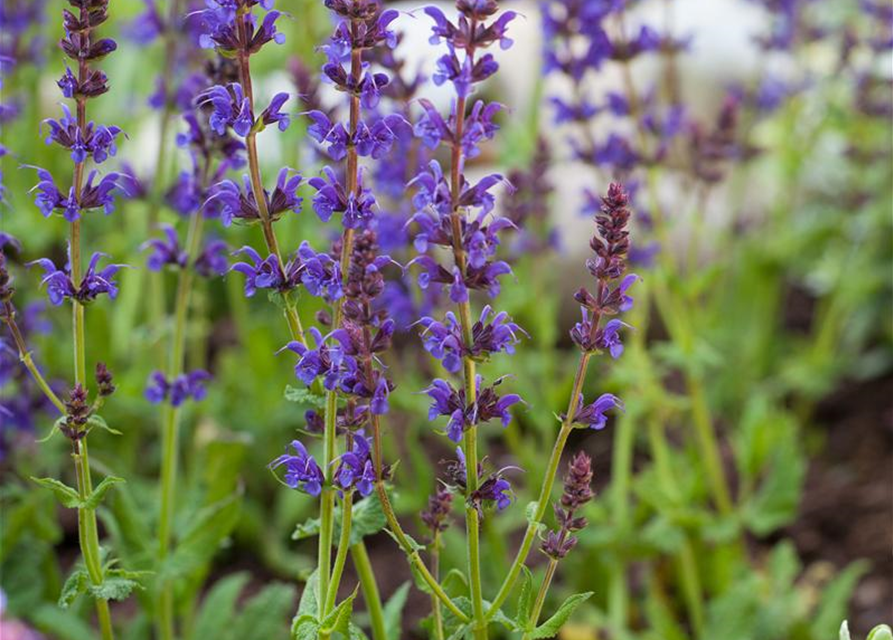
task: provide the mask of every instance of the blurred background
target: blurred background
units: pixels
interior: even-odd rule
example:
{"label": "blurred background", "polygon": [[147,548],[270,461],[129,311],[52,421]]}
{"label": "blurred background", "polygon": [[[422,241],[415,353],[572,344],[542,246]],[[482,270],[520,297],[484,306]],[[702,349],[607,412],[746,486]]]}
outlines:
{"label": "blurred background", "polygon": [[[893,140],[893,4],[839,0],[646,0],[630,3],[608,32],[619,40],[647,26],[661,37],[644,55],[615,58],[577,75],[553,62],[576,45],[553,26],[580,2],[503,2],[522,16],[511,24],[512,49],[494,52],[502,68],[484,87],[482,97],[504,103],[500,133],[468,167],[470,177],[502,172],[517,189],[501,191],[497,211],[519,225],[500,249],[514,270],[497,302],[529,333],[512,359],[494,359],[485,369],[527,400],[507,430],[487,430],[487,453],[495,466],[520,465],[514,508],[486,521],[486,591],[496,590],[526,523],[523,506],[534,499],[572,382],[577,355],[567,333],[579,317],[572,293],[589,279],[584,263],[594,226],[585,202],[617,179],[633,189],[633,270],[644,278],[626,353],[617,361],[599,357],[587,383],[588,393],[616,392],[628,408],[603,431],[576,431],[568,448],[593,455],[597,492],[578,546],[562,565],[546,611],[575,591],[594,591],[559,635],[568,639],[825,640],[848,618],[855,638],[893,617]],[[224,638],[284,637],[303,584],[315,563],[316,542],[295,526],[316,515],[317,502],[278,485],[265,467],[304,426],[305,397],[285,398],[286,384],[296,385],[291,356],[274,354],[288,341],[287,327],[263,294],[246,300],[242,277],[233,273],[196,284],[187,339],[187,369],[206,368],[213,374],[207,399],[184,407],[176,536],[191,556],[188,577],[177,598],[181,625],[194,634],[207,595],[224,582],[238,594]],[[121,274],[119,299],[99,301],[88,310],[88,364],[108,362],[119,389],[102,414],[123,435],[91,437],[95,473],[126,477],[100,511],[103,535],[125,567],[151,569],[159,460],[159,411],[143,397],[146,379],[162,362],[172,320],[148,301],[151,283],[141,245],[152,235],[151,220],[186,226],[163,197],[179,172],[190,170],[188,157],[173,141],[184,128],[175,104],[157,107],[158,73],[170,63],[200,65],[213,58],[182,35],[146,34],[144,1],[116,0],[102,32],[117,39],[118,51],[102,63],[112,90],[90,104],[90,119],[124,129],[117,155],[102,167],[135,174],[143,192],[85,221],[85,252],[101,251],[132,267]],[[3,247],[16,280],[16,303],[27,322],[29,344],[43,372],[64,392],[72,365],[69,313],[47,304],[38,270],[24,265],[42,256],[64,264],[66,224],[59,216],[45,220],[31,200],[37,165],[63,177],[71,171],[68,153],[44,143],[43,119],[59,117],[61,1],[3,0],[2,26],[3,80],[1,231],[20,239]],[[32,629],[48,638],[89,639],[92,608],[85,597],[64,611],[56,605],[65,577],[79,557],[76,515],[29,482],[29,476],[71,477],[68,443],[58,437],[42,443],[56,417],[32,384],[4,332],[0,352],[0,552],[3,638]],[[399,386],[392,396],[387,458],[397,462],[396,505],[408,529],[424,540],[420,516],[451,447],[429,422],[423,389],[442,372],[421,348],[412,320],[446,306],[397,278],[392,312],[401,326],[387,362]],[[258,96],[288,91],[294,122],[284,134],[268,128],[257,139],[268,183],[283,165],[316,176],[324,163],[297,114],[316,104],[337,110],[342,98],[317,79],[331,23],[322,2],[278,0],[286,44],[267,47],[251,61]],[[417,589],[393,539],[381,531],[366,540],[383,594],[404,622],[404,638],[423,637],[430,598]],[[439,49],[428,44],[430,21],[414,3],[397,3],[399,78],[431,77]],[[412,256],[403,225],[412,213],[409,197],[372,170],[383,211],[382,246],[402,263]],[[305,238],[318,248],[333,238],[308,207],[312,191],[301,188],[306,210],[277,223],[281,244],[291,252]],[[151,638],[152,589],[112,609],[126,639]],[[382,105],[417,117],[420,97],[447,111],[451,92],[427,80]],[[258,228],[209,222],[210,234],[234,248],[261,243]],[[443,571],[465,562],[459,518],[446,534]],[[604,106],[586,117],[562,117],[562,107],[582,97]],[[160,275],[165,309],[173,298],[176,274]],[[320,302],[307,296],[300,313],[310,325]],[[714,453],[723,490],[707,468]]]}

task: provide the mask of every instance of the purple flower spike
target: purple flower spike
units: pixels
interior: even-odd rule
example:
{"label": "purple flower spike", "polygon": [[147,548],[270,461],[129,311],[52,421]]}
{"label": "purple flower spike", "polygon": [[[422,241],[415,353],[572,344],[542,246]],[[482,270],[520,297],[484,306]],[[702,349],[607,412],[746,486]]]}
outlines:
{"label": "purple flower spike", "polygon": [[290,487],[301,491],[311,496],[319,496],[324,482],[324,476],[322,470],[300,441],[294,440],[291,444],[297,455],[285,454],[275,459],[268,465],[270,469],[274,470],[281,466],[285,466],[284,483]]}

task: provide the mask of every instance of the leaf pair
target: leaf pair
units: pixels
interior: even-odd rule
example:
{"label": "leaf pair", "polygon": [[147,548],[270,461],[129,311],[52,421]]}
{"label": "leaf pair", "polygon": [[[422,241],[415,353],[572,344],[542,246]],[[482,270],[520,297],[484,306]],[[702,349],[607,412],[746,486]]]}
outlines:
{"label": "leaf pair", "polygon": [[126,482],[123,478],[108,475],[83,501],[77,490],[54,478],[40,478],[30,477],[33,481],[43,487],[51,490],[64,507],[81,509],[94,510],[99,506],[108,490],[115,484]]}

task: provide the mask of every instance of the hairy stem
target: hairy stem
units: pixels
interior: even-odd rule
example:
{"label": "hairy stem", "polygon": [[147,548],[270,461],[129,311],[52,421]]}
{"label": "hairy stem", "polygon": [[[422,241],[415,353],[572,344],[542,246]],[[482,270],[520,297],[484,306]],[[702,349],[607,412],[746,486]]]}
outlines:
{"label": "hairy stem", "polygon": [[372,640],[387,640],[387,636],[384,619],[384,615],[381,598],[368,552],[364,543],[360,541],[351,547],[352,560],[359,579],[361,590],[369,617],[372,636]]}
{"label": "hairy stem", "polygon": [[518,552],[504,581],[491,606],[488,617],[498,611],[509,595],[527,558],[549,504],[549,500],[564,448],[573,426],[573,417],[585,378],[591,353],[585,353],[581,354],[566,415],[563,421],[552,451],[533,517],[528,526]]}

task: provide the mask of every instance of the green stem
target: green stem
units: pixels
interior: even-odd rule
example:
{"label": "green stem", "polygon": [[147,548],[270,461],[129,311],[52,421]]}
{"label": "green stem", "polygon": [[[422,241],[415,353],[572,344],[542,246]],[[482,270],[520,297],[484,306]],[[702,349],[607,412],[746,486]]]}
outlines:
{"label": "green stem", "polygon": [[383,609],[380,594],[368,552],[362,540],[351,547],[351,553],[354,566],[357,573],[361,589],[369,618],[373,640],[387,640],[387,634],[385,626]]}
{"label": "green stem", "polygon": [[[165,402],[162,406],[162,426],[161,494],[158,533],[158,562],[163,562],[168,555],[171,542],[179,458],[179,427],[180,409]],[[187,253],[190,262],[179,273],[174,313],[174,331],[170,347],[166,378],[173,380],[182,374],[184,367],[188,314],[194,278],[191,263],[198,254],[201,246],[204,216],[198,211],[192,216],[187,236]],[[174,601],[173,584],[169,581],[164,581],[161,586],[158,621],[158,634],[164,640],[169,640],[174,637]]]}
{"label": "green stem", "polygon": [[337,594],[350,546],[350,535],[351,529],[353,496],[351,491],[347,491],[342,500],[342,515],[340,539],[325,602],[322,611],[322,618],[326,617],[334,608],[337,600]]}
{"label": "green stem", "polygon": [[[79,541],[85,566],[92,584],[97,586],[102,584],[104,576],[102,567],[95,510],[86,508],[78,508],[78,521]],[[74,444],[75,448],[73,455],[77,480],[77,487],[80,499],[84,502],[92,492],[92,486],[86,437]],[[108,602],[106,600],[97,598],[95,602],[102,640],[112,640],[114,636]]]}
{"label": "green stem", "polygon": [[[557,568],[558,562],[555,558],[551,558],[542,583],[537,595],[533,609],[528,622],[528,627],[532,629],[536,627],[544,605],[546,597]],[[529,639],[530,632],[524,633],[524,640]]]}
{"label": "green stem", "polygon": [[443,589],[437,579],[433,576],[417,551],[416,546],[408,537],[403,530],[396,516],[385,486],[383,471],[383,462],[380,421],[378,415],[372,415],[373,439],[373,454],[376,477],[375,487],[387,522],[392,534],[414,568],[431,589],[434,595],[463,623],[469,622],[468,616],[457,607]]}
{"label": "green stem", "polygon": [[488,616],[492,616],[498,610],[508,597],[525,563],[549,504],[549,500],[564,448],[573,426],[573,417],[585,378],[591,353],[582,353],[576,373],[566,415],[563,421],[552,451],[533,517],[529,523],[520,547],[508,573],[491,605]]}
{"label": "green stem", "polygon": [[[431,597],[434,632],[435,640],[444,640],[443,618],[440,600],[432,593]],[[431,572],[432,576],[439,582],[440,564],[440,531],[435,528],[430,552]]]}

